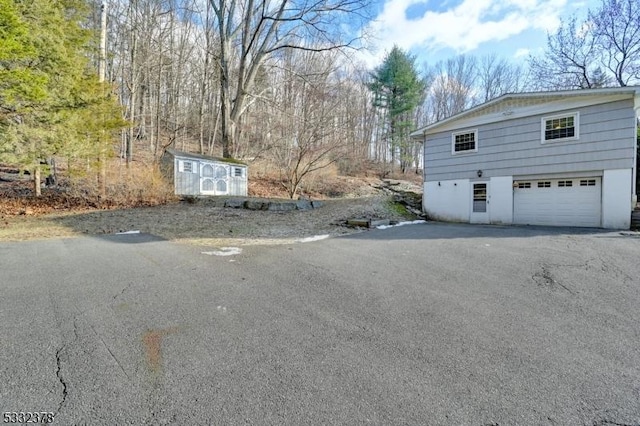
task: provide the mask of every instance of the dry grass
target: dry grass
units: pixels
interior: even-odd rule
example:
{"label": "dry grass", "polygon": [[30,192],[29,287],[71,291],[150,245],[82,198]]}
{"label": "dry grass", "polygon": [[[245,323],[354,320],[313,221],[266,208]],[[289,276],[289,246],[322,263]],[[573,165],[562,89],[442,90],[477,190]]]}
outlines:
{"label": "dry grass", "polygon": [[80,235],[76,230],[61,223],[57,223],[57,216],[42,217],[24,216],[17,216],[15,217],[3,217],[0,226],[0,241],[22,241],[39,239],[60,238],[74,237]]}
{"label": "dry grass", "polygon": [[177,201],[170,183],[162,177],[154,165],[135,164],[131,167],[127,167],[116,159],[108,168],[106,191],[106,199],[101,199],[96,173],[77,175],[71,180],[63,177],[59,186],[52,188],[42,188],[42,196],[34,197],[30,176],[21,176],[16,173],[0,173],[0,218],[21,215],[39,215],[62,211],[84,211],[98,209],[109,209],[159,205]]}
{"label": "dry grass", "polygon": [[[375,177],[362,178],[339,176],[335,167],[311,175],[303,195],[316,199],[331,197],[342,197],[325,201],[325,206],[312,211],[270,212],[216,207],[215,201],[180,202],[173,194],[171,187],[152,166],[139,163],[130,168],[115,162],[109,169],[107,190],[108,200],[100,200],[95,175],[76,178],[73,183],[59,188],[44,188],[42,197],[32,197],[30,183],[26,178],[0,180],[0,241],[19,241],[36,239],[70,237],[81,235],[103,235],[132,230],[153,234],[166,239],[208,245],[288,243],[300,238],[322,234],[339,235],[356,231],[341,225],[347,219],[355,217],[386,218],[394,220],[408,219],[402,211],[393,208],[387,197],[374,187],[381,182]],[[287,198],[278,176],[269,164],[251,166],[250,189],[251,195],[272,198]]]}
{"label": "dry grass", "polygon": [[134,162],[128,167],[120,160],[113,160],[107,169],[106,188],[106,200],[100,200],[98,182],[95,175],[76,179],[69,184],[68,193],[72,196],[80,197],[87,200],[93,200],[96,205],[101,208],[120,208],[161,205],[178,199],[173,195],[173,189],[169,180],[164,178],[154,164],[149,164]]}
{"label": "dry grass", "polygon": [[[349,198],[373,196],[378,193],[372,186],[379,183],[379,178],[372,176],[346,176],[340,175],[338,165],[332,164],[327,167],[315,171],[308,174],[303,181],[298,196],[321,200],[335,198]],[[249,195],[254,197],[271,198],[289,198],[280,173],[274,165],[266,160],[258,160],[251,164],[249,171]]]}
{"label": "dry grass", "polygon": [[17,216],[4,221],[0,229],[0,241],[16,241],[84,235],[102,235],[134,230],[152,234],[170,240],[208,245],[243,244],[288,243],[300,238],[318,235],[342,235],[358,231],[344,226],[342,222],[354,217],[387,218],[394,220],[413,219],[393,208],[386,196],[325,201],[325,205],[316,210],[283,212],[255,211],[217,207],[206,201],[173,203],[161,206],[128,209],[100,210],[87,212],[51,214],[39,217],[27,216]]}

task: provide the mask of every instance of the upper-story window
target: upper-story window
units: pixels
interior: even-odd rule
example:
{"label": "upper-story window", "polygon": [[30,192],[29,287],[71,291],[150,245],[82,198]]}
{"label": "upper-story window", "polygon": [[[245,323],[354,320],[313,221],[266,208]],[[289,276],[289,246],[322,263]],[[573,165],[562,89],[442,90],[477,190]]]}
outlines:
{"label": "upper-story window", "polygon": [[464,153],[469,152],[478,152],[478,130],[471,130],[473,131],[458,132],[452,134],[452,154]]}
{"label": "upper-story window", "polygon": [[579,114],[577,112],[569,114],[547,117],[543,117],[542,122],[542,143],[553,141],[574,140],[578,139],[579,135]]}

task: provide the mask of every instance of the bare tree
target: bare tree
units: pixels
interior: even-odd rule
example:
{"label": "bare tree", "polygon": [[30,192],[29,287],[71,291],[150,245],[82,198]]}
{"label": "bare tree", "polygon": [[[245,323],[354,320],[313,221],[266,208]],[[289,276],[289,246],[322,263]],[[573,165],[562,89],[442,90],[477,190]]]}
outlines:
{"label": "bare tree", "polygon": [[277,52],[286,49],[302,49],[312,51],[325,51],[355,45],[355,38],[345,40],[342,30],[343,26],[358,17],[364,17],[368,2],[364,0],[279,0],[270,2],[251,0],[210,0],[217,23],[219,44],[221,129],[223,157],[231,157],[234,153],[234,146],[237,136],[239,121],[250,103],[256,77],[261,66]]}
{"label": "bare tree", "polygon": [[603,0],[601,6],[598,10],[589,13],[589,19],[593,26],[592,31],[600,49],[602,63],[613,75],[618,86],[626,86],[631,83],[640,80],[640,2],[636,0]]}
{"label": "bare tree", "polygon": [[577,19],[573,17],[566,22],[563,22],[555,34],[547,36],[547,50],[542,58],[531,56],[529,60],[529,64],[532,75],[532,84],[534,89],[578,89],[595,87],[593,75],[599,61],[599,52],[596,35],[583,24],[578,24]]}
{"label": "bare tree", "polygon": [[603,87],[613,85],[624,86],[640,82],[640,3],[636,0],[602,0],[600,7],[595,10],[589,10],[588,19],[579,22],[575,16],[562,24],[556,33],[548,35],[547,49],[543,57],[530,57],[529,62],[535,89],[574,89]]}
{"label": "bare tree", "polygon": [[276,109],[272,109],[272,141],[270,153],[280,172],[285,189],[292,199],[296,196],[305,178],[313,172],[329,166],[339,160],[344,150],[349,144],[339,123],[343,111],[340,81],[335,77],[336,65],[336,55],[330,52],[320,54],[294,49],[288,49],[281,58],[281,69],[275,74],[273,98]]}
{"label": "bare tree", "polygon": [[498,57],[495,53],[481,57],[477,67],[477,89],[479,102],[486,102],[507,93],[513,93],[521,91],[524,85],[523,71],[522,67],[513,65],[505,59]]}
{"label": "bare tree", "polygon": [[471,106],[475,103],[474,95],[474,89],[477,77],[476,72],[477,60],[474,56],[461,55],[445,61],[438,62],[428,73],[431,84],[426,100],[430,117],[430,121],[437,121],[458,113]]}

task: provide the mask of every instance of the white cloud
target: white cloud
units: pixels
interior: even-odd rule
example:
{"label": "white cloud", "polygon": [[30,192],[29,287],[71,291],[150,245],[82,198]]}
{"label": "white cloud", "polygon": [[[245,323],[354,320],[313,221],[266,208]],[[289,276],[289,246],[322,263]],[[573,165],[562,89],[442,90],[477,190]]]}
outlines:
{"label": "white cloud", "polygon": [[520,58],[527,57],[531,54],[531,50],[527,48],[520,48],[518,49],[517,49],[514,55],[514,58]]}
{"label": "white cloud", "polygon": [[405,13],[407,8],[421,0],[386,0],[382,12],[365,30],[374,37],[375,52],[364,59],[372,66],[395,44],[406,50],[417,48],[433,50],[449,48],[461,53],[472,51],[483,43],[506,40],[527,30],[554,31],[559,24],[561,16],[568,0],[463,0],[461,4],[443,11],[428,10],[421,18],[408,20]]}

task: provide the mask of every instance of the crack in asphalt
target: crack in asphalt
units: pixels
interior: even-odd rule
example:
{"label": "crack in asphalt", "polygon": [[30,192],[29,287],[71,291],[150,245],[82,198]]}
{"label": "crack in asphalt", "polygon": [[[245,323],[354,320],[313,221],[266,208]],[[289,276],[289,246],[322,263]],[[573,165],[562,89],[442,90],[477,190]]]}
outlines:
{"label": "crack in asphalt", "polygon": [[61,355],[62,351],[67,347],[64,345],[56,351],[56,364],[57,366],[56,375],[59,381],[63,387],[62,392],[62,398],[59,404],[56,412],[56,416],[60,411],[66,401],[68,394],[68,386],[61,373]]}
{"label": "crack in asphalt", "polygon": [[[62,386],[62,397],[57,409],[54,418],[60,412],[67,400],[69,387],[67,383],[62,374],[62,355],[64,350],[65,352],[70,343],[64,343],[56,352],[56,375],[59,381]],[[74,317],[73,321],[74,327],[74,339],[72,343],[76,342],[79,338],[78,333],[77,322],[77,318]]]}
{"label": "crack in asphalt", "polygon": [[633,281],[633,277],[629,275],[625,272],[619,267],[610,261],[601,256],[591,260],[598,260],[601,264],[600,269],[603,273],[616,275],[614,276],[620,278],[626,283]]}
{"label": "crack in asphalt", "polygon": [[549,288],[560,287],[567,291],[567,292],[575,296],[575,292],[565,285],[559,281],[555,279],[553,275],[550,270],[550,265],[541,265],[542,272],[536,272],[531,278],[540,286]]}
{"label": "crack in asphalt", "polygon": [[126,291],[132,287],[133,283],[134,282],[129,282],[129,284],[123,288],[120,292],[114,295],[113,298],[114,300],[118,298],[124,294],[125,292]]}
{"label": "crack in asphalt", "polygon": [[606,419],[602,419],[604,420],[595,421],[592,426],[640,426],[640,423],[621,423],[614,421]]}
{"label": "crack in asphalt", "polygon": [[127,378],[131,382],[131,378],[124,368],[123,366],[110,348],[106,343],[103,337],[97,332],[92,324],[89,324],[91,329],[95,335],[100,341],[123,373]]}

